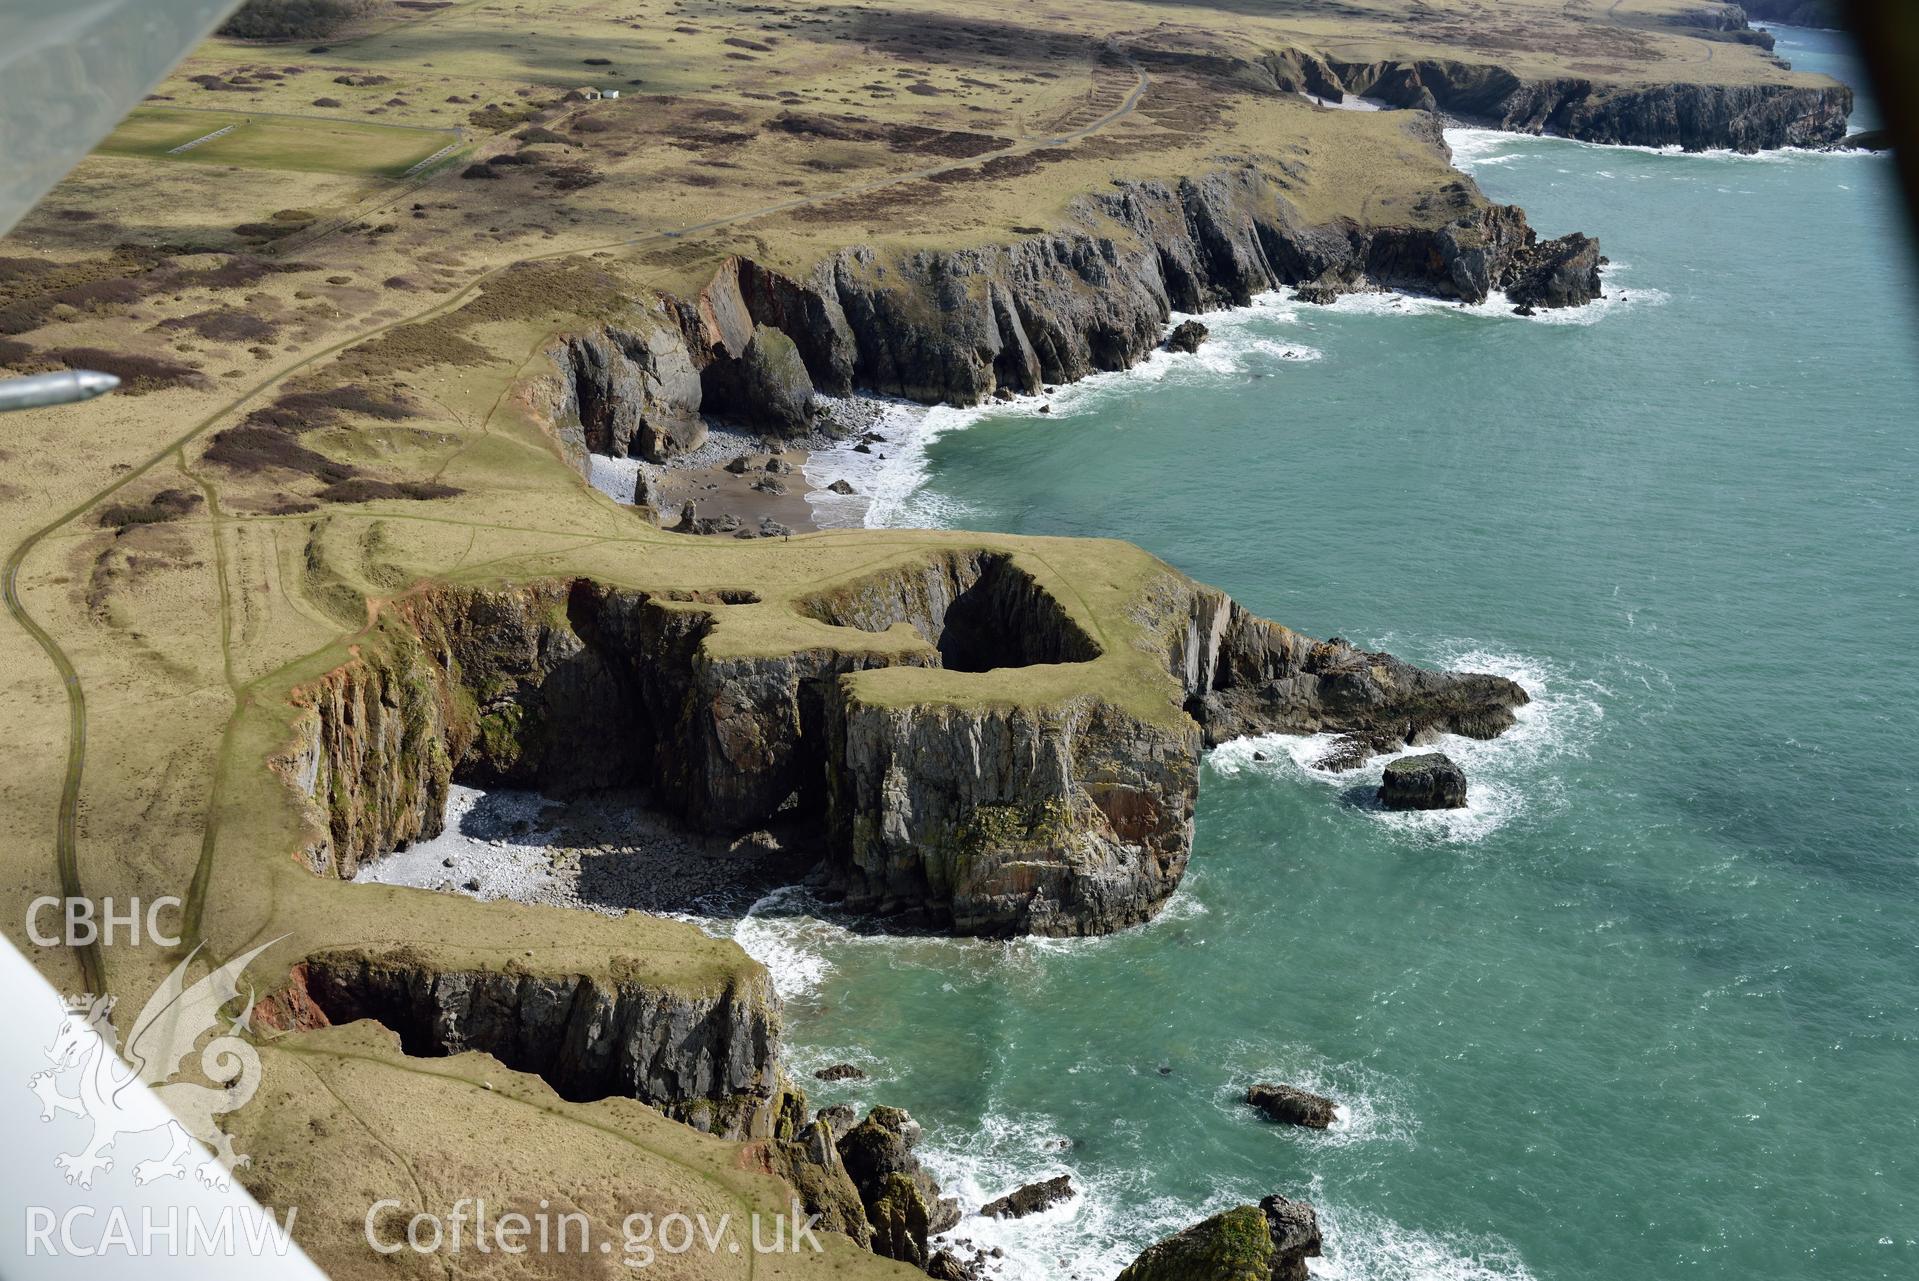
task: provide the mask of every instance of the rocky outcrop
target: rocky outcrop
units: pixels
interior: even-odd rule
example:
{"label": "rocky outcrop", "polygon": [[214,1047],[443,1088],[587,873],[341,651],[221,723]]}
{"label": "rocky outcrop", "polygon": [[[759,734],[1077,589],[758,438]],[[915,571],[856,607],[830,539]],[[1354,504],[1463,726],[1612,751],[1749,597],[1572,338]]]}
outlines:
{"label": "rocky outcrop", "polygon": [[825,395],[844,396],[853,391],[856,356],[855,341],[830,285],[823,279],[804,283],[744,258],[731,257],[724,261],[696,303],[701,332],[711,355],[741,357],[757,329],[768,326],[792,338],[812,386]]}
{"label": "rocky outcrop", "polygon": [[1167,336],[1163,344],[1166,350],[1190,354],[1196,352],[1209,335],[1208,327],[1196,320],[1189,319],[1181,322]]}
{"label": "rocky outcrop", "polygon": [[1062,1174],[1053,1178],[1025,1185],[982,1206],[979,1214],[993,1218],[1019,1218],[1043,1211],[1071,1199],[1075,1194],[1069,1175]]}
{"label": "rocky outcrop", "polygon": [[1355,288],[1398,288],[1478,303],[1505,283],[1537,238],[1516,206],[1487,206],[1461,181],[1427,201],[1437,213],[1429,225],[1367,226],[1346,220],[1310,225],[1285,196],[1283,179],[1251,164],[1175,183],[1129,182],[1074,203],[1070,229],[1007,244],[955,251],[923,251],[889,261],[864,248],[839,254],[834,275],[838,299],[858,346],[856,380],[874,390],[922,401],[975,405],[1001,389],[1018,393],[1136,364],[1157,346],[1171,311],[1197,312],[1249,302],[1257,293],[1331,276]]}
{"label": "rocky outcrop", "polygon": [[798,1091],[788,1090],[773,1140],[766,1145],[768,1172],[781,1176],[794,1190],[807,1213],[819,1216],[818,1229],[845,1234],[863,1246],[872,1244],[872,1232],[860,1194],[839,1155],[838,1142],[845,1129],[836,1128],[837,1113],[843,1109],[824,1109],[810,1122],[804,1120],[805,1099]]}
{"label": "rocky outcrop", "polygon": [[1336,1121],[1337,1105],[1334,1100],[1293,1086],[1278,1084],[1256,1084],[1248,1089],[1244,1100],[1274,1122],[1308,1128],[1327,1129]]}
{"label": "rocky outcrop", "polygon": [[1396,759],[1387,763],[1377,794],[1378,802],[1386,808],[1397,810],[1429,810],[1463,808],[1467,802],[1467,780],[1462,770],[1444,753],[1432,752]]}
{"label": "rocky outcrop", "polygon": [[813,1073],[816,1079],[829,1082],[866,1080],[867,1073],[851,1063],[836,1063]]}
{"label": "rocky outcrop", "polygon": [[782,329],[760,323],[755,327],[738,357],[721,357],[710,363],[702,376],[709,408],[726,419],[781,437],[791,437],[805,433],[813,422],[815,389],[806,365],[794,340]]}
{"label": "rocky outcrop", "polygon": [[1583,305],[1601,296],[1602,289],[1600,269],[1603,262],[1596,239],[1577,233],[1537,244],[1515,264],[1506,284],[1506,295],[1516,306],[1524,308],[1559,308]]}
{"label": "rocky outcrop", "polygon": [[557,794],[644,782],[659,806],[703,830],[730,833],[762,823],[797,792],[821,807],[826,790],[825,763],[810,745],[826,741],[825,702],[839,675],[870,665],[938,663],[938,653],[861,647],[803,648],[765,658],[714,657],[701,644],[730,595],[720,591],[689,600],[572,580],[497,591],[448,587],[396,600],[383,620],[381,644],[362,646],[357,659],[296,692],[295,743],[279,762],[282,772],[313,800],[323,820],[306,855],[311,866],[350,877],[363,861],[440,831],[447,785],[454,776],[478,785],[529,786]]}
{"label": "rocky outcrop", "polygon": [[1871,129],[1851,133],[1826,149],[1838,151],[1891,151],[1894,146],[1894,138],[1891,130],[1881,129]]}
{"label": "rocky outcrop", "polygon": [[696,1128],[733,1139],[771,1135],[780,1107],[778,1004],[769,979],[761,968],[710,991],[681,992],[619,976],[617,959],[607,974],[543,974],[527,971],[443,967],[403,948],[389,952],[330,952],[312,956],[296,969],[283,1008],[305,1011],[305,1024],[375,1019],[397,1033],[408,1055],[441,1056],[476,1050],[493,1055],[509,1068],[538,1074],[566,1099],[581,1101],[616,1095],[636,1098]]}
{"label": "rocky outcrop", "polygon": [[1207,746],[1257,733],[1345,733],[1367,736],[1376,752],[1384,742],[1417,742],[1437,733],[1453,733],[1476,739],[1494,738],[1514,724],[1514,710],[1530,701],[1525,691],[1510,679],[1486,674],[1439,672],[1413,666],[1388,654],[1361,650],[1338,637],[1320,642],[1253,615],[1213,589],[1199,588],[1193,595],[1186,633],[1172,649],[1175,671],[1188,689],[1187,708],[1203,730]]}
{"label": "rocky outcrop", "polygon": [[1525,78],[1497,65],[1427,59],[1364,63],[1332,61],[1328,63],[1343,89],[1406,108],[1443,111],[1473,123],[1516,132],[1554,134],[1599,143],[1749,151],[1824,144],[1842,137],[1852,105],[1852,90],[1842,85],[1804,85],[1785,83],[1695,83],[1637,84],[1596,81],[1579,77]]}
{"label": "rocky outcrop", "polygon": [[960,1216],[957,1200],[942,1197],[937,1183],[912,1152],[921,1137],[921,1127],[903,1110],[880,1106],[838,1141],[840,1158],[860,1195],[871,1229],[871,1247],[876,1253],[926,1269],[931,1257],[927,1239],[953,1226]]}
{"label": "rocky outcrop", "polygon": [[553,424],[564,454],[578,467],[587,452],[661,462],[698,447],[706,438],[701,379],[694,353],[689,349],[676,308],[663,301],[633,306],[625,317],[596,329],[564,337],[547,353],[559,375],[543,399],[542,416]]}
{"label": "rocky outcrop", "polygon": [[[1363,741],[1359,755],[1446,732],[1489,738],[1509,726],[1525,692],[1500,677],[1432,672],[1337,641],[1318,642],[1248,614],[1222,594],[1167,571],[1141,599],[1151,626],[1142,676],[1126,677],[1125,695],[1103,686],[1102,647],[1034,572],[1005,550],[945,549],[792,600],[763,604],[750,593],[641,592],[576,580],[497,589],[441,587],[392,601],[354,660],[296,692],[295,739],[278,766],[314,805],[310,866],[348,876],[365,860],[439,831],[449,782],[532,787],[559,794],[603,786],[645,786],[654,804],[702,831],[733,834],[784,816],[822,837],[822,881],[852,908],[977,935],[1104,933],[1149,919],[1177,887],[1190,853],[1202,747],[1244,734],[1346,732]],[[968,695],[926,694],[892,667],[995,676]],[[756,643],[715,649],[708,641],[739,610]],[[1058,680],[1071,665],[1085,665],[1085,681]]]}
{"label": "rocky outcrop", "polygon": [[1244,1205],[1222,1212],[1149,1247],[1119,1275],[1118,1281],[1308,1281],[1307,1258],[1320,1257],[1322,1242],[1313,1207],[1276,1195],[1263,1199],[1258,1206]]}
{"label": "rocky outcrop", "polygon": [[1092,696],[1033,706],[869,703],[854,695],[839,709],[832,751],[838,763],[830,809],[835,884],[853,911],[906,916],[959,933],[995,936],[1104,934],[1151,918],[1178,885],[1189,857],[1199,754],[1197,727],[1148,721]]}

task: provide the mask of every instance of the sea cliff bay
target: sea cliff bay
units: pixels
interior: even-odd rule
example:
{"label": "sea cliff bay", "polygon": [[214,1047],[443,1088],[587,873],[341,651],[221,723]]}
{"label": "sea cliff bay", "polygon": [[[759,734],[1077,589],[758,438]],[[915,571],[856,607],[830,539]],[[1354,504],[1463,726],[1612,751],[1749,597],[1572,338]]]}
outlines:
{"label": "sea cliff bay", "polygon": [[[1751,989],[1769,1005],[1898,1008],[1897,981],[1868,973],[1864,998],[1753,973],[1806,938],[1795,852],[1814,851],[1859,921],[1871,878],[1755,797],[1811,811],[1805,779],[1723,757],[1769,732],[1832,739],[1813,708],[1750,713],[1821,660],[1847,672],[1900,607],[1862,581],[1839,604],[1756,568],[1791,559],[1762,526],[1694,521],[1732,490],[1760,492],[1831,574],[1842,546],[1909,538],[1804,454],[1791,423],[1822,422],[1851,447],[1910,398],[1890,287],[1837,265],[1889,258],[1883,157],[1830,151],[1868,111],[1827,43],[1754,28],[1736,5],[1469,4],[742,7],[549,1],[536,30],[491,6],[395,6],[298,47],[227,35],[202,49],[12,237],[0,264],[0,362],[16,371],[110,365],[128,391],[21,437],[11,682],[38,765],[6,812],[19,892],[181,896],[183,950],[197,966],[258,949],[246,1027],[268,1084],[225,1119],[254,1197],[303,1207],[296,1239],[333,1276],[441,1273],[444,1259],[367,1252],[366,1203],[425,1209],[447,1183],[500,1204],[562,1198],[603,1227],[629,1211],[817,1214],[822,1253],[757,1261],[777,1276],[1008,1278],[1597,1277],[1596,1260],[1657,1276],[1751,1274],[1777,1253],[1752,1220],[1785,1222],[1860,1277],[1912,1243],[1859,1244],[1892,1210],[1873,1192],[1796,1217],[1777,1194],[1706,1196],[1665,1229],[1689,1143],[1729,1170],[1830,1149],[1842,1125],[1751,1140],[1729,1117],[1805,1110],[1798,1093],[1728,1066],[1775,1039],[1784,1075],[1824,1062],[1767,1017],[1679,1014]],[[1763,200],[1794,210],[1779,232],[1877,220],[1778,267],[1795,299],[1843,278],[1867,337],[1822,299],[1817,326],[1767,326]],[[182,959],[163,947],[36,951],[54,981],[143,996]],[[329,154],[170,132],[234,104],[358,139]],[[1778,618],[1826,625],[1826,654],[1779,665]],[[625,1275],[621,1258],[534,1258],[531,1275]],[[1905,830],[1845,788],[1868,853]],[[1610,1120],[1647,1166],[1596,1166]],[[744,1266],[719,1251],[681,1262],[702,1278]],[[1711,227],[1737,224],[1739,253],[1710,253]],[[1690,769],[1721,801],[1679,804]],[[1799,382],[1750,360],[1767,343]]]}

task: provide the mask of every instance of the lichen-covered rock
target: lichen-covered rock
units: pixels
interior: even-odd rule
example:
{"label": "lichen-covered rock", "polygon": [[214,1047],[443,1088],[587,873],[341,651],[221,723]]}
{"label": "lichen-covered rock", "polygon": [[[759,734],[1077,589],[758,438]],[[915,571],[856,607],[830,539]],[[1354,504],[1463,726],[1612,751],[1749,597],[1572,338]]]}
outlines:
{"label": "lichen-covered rock", "polygon": [[767,1147],[770,1170],[791,1185],[807,1213],[819,1216],[818,1229],[841,1233],[866,1246],[871,1242],[872,1233],[863,1202],[838,1153],[834,1119],[824,1110],[810,1122],[799,1123],[804,1114],[804,1096],[792,1090],[784,1103],[782,1129],[793,1129],[791,1134],[777,1132]]}
{"label": "lichen-covered rock", "polygon": [[1429,810],[1461,808],[1467,804],[1467,779],[1459,766],[1443,753],[1433,752],[1395,759],[1387,763],[1377,794],[1380,805],[1393,810]]}
{"label": "lichen-covered rock", "polygon": [[1261,1083],[1253,1085],[1247,1092],[1245,1101],[1275,1122],[1308,1128],[1327,1129],[1336,1119],[1337,1105],[1334,1100],[1290,1085]]}
{"label": "lichen-covered rock", "polygon": [[1216,1215],[1148,1248],[1119,1275],[1118,1281],[1307,1281],[1306,1258],[1320,1256],[1322,1244],[1313,1207],[1275,1195],[1265,1198],[1258,1206],[1242,1205]]}
{"label": "lichen-covered rock", "polygon": [[957,1200],[941,1197],[938,1184],[912,1153],[922,1134],[921,1128],[904,1110],[879,1106],[839,1140],[839,1153],[847,1173],[858,1189],[872,1230],[871,1249],[882,1255],[925,1268],[929,1260],[928,1237],[950,1228],[960,1218]]}

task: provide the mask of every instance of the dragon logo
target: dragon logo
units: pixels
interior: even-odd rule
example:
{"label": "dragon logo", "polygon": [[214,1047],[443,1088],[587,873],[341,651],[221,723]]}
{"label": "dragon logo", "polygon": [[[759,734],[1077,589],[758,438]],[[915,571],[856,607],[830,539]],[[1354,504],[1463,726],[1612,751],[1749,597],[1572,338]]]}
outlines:
{"label": "dragon logo", "polygon": [[[185,975],[200,950],[197,946],[152,994],[132,1027],[122,1057],[111,1015],[116,1000],[109,997],[71,999],[46,1056],[54,1067],[35,1073],[28,1083],[41,1102],[43,1122],[64,1111],[93,1121],[92,1137],[80,1151],[55,1156],[67,1182],[89,1189],[96,1173],[113,1170],[114,1161],[106,1154],[120,1139],[164,1131],[169,1147],[161,1158],[141,1161],[132,1168],[136,1184],[185,1175],[192,1160],[196,1177],[211,1188],[228,1189],[232,1170],[250,1161],[217,1126],[216,1117],[244,1106],[258,1089],[262,1069],[256,1050],[240,1035],[247,1031],[249,1014],[242,1012],[199,1051],[200,1070],[213,1085],[173,1080],[206,1032],[218,1030],[223,1009],[240,996],[238,981],[250,962],[279,938],[234,958],[189,986]],[[69,1072],[77,1076],[78,1094],[67,1095],[58,1090],[56,1081]]]}

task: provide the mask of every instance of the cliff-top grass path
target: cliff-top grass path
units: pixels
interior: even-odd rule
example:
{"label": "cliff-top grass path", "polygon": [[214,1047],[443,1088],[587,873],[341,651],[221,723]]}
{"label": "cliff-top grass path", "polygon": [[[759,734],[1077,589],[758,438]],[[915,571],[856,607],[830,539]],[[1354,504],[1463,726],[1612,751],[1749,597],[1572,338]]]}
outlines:
{"label": "cliff-top grass path", "polygon": [[[652,397],[684,359],[718,413],[759,329],[799,344],[809,377],[960,399],[1138,357],[1170,300],[1212,306],[1283,278],[1484,288],[1458,261],[1525,264],[1519,228],[1452,169],[1420,112],[1328,111],[1308,99],[1349,92],[1603,138],[1669,118],[1657,102],[1673,83],[1702,86],[1682,144],[1778,145],[1830,127],[1838,90],[1778,67],[1747,31],[1699,27],[1685,4],[1632,0],[1586,19],[1547,3],[1281,5],[892,3],[820,7],[552,0],[529,8],[472,0],[430,12],[387,5],[325,47],[210,42],[161,86],[151,109],[466,132],[472,147],[408,175],[429,141],[346,164],[232,147],[215,163],[106,151],[86,161],[0,249],[0,364],[19,371],[84,364],[121,374],[122,395],[6,421],[0,494],[7,628],[0,663],[14,747],[0,791],[8,935],[63,989],[114,992],[131,1011],[194,942],[216,961],[290,932],[249,977],[275,997],[262,1094],[232,1120],[257,1193],[301,1205],[300,1241],[336,1276],[387,1270],[360,1242],[359,1214],[383,1195],[420,1209],[520,1187],[483,1155],[511,1134],[516,1157],[605,1226],[645,1197],[662,1210],[783,1205],[767,1154],[775,1084],[656,1082],[656,1110],[474,1054],[411,1058],[375,1023],[325,1029],[323,1000],[357,1000],[396,1027],[364,977],[529,990],[574,976],[610,1000],[687,1002],[777,1035],[760,970],[735,948],[668,919],[602,917],[340,882],[344,859],[423,820],[454,766],[526,781],[571,764],[529,729],[583,671],[636,690],[623,664],[695,630],[702,664],[619,705],[636,734],[671,710],[746,687],[699,684],[721,669],[841,689],[820,712],[849,745],[843,788],[879,807],[890,762],[917,751],[937,774],[939,724],[957,716],[1014,742],[1128,745],[1071,762],[1094,785],[968,817],[927,862],[820,800],[853,895],[945,911],[956,928],[1135,920],[1183,866],[1180,766],[1203,735],[1181,705],[1213,691],[1180,668],[1229,650],[1260,673],[1340,673],[1352,654],[1295,651],[1138,549],[1112,543],[890,530],[745,541],[672,535],[582,483],[584,354],[620,346]],[[1097,829],[1168,861],[1087,918],[1030,916],[1007,887],[1050,872],[1041,851]],[[187,900],[185,947],[40,948],[24,936],[27,904],[46,895]],[[752,702],[715,732],[721,767],[675,777],[676,803],[693,816],[797,779]],[[987,654],[960,618],[970,608],[1016,611],[1051,648]],[[694,1274],[896,1271],[850,1245],[819,1262],[718,1259]],[[1040,341],[992,348],[969,327],[1017,314]],[[1203,733],[1228,732],[1254,712],[1227,697]],[[396,755],[353,733],[387,715]],[[1172,772],[1148,777],[1134,759],[1148,742]],[[422,1275],[457,1274],[444,1260],[407,1258]],[[840,329],[799,312],[848,307]]]}

